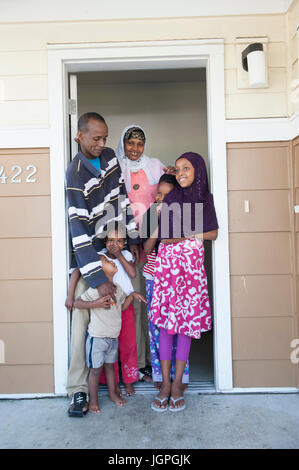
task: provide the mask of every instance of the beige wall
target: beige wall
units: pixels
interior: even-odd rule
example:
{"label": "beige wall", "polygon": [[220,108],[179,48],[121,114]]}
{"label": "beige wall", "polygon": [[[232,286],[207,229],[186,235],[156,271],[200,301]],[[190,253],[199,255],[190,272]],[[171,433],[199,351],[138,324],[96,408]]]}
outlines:
{"label": "beige wall", "polygon": [[[0,43],[0,92],[5,100],[1,103],[0,126],[20,125],[48,126],[47,71],[47,44],[60,43],[73,43],[129,41],[142,41],[214,38],[223,38],[225,43],[225,75],[226,115],[227,119],[240,118],[277,117],[288,116],[288,43],[286,14],[277,14],[273,15],[260,15],[172,19],[103,21],[59,22],[0,24],[0,36],[6,39]],[[266,37],[269,72],[269,86],[264,89],[250,89],[238,88],[238,69],[241,63],[240,53],[237,51],[236,38],[250,38],[249,43],[261,37]]]}
{"label": "beige wall", "polygon": [[[0,186],[0,210],[2,217],[0,232],[0,296],[1,300],[0,339],[5,347],[5,363],[0,365],[0,394],[35,393],[48,393],[54,391],[53,354],[53,324],[52,301],[51,258],[50,190],[49,159],[49,149],[1,149],[0,154],[0,167],[3,166],[7,179]],[[36,182],[25,182],[30,170],[26,169],[28,165],[36,165],[37,171],[34,177]],[[12,179],[16,172],[14,165],[22,167],[22,173],[17,177],[21,182],[13,184]]]}
{"label": "beige wall", "polygon": [[[296,300],[295,234],[293,159],[292,145],[288,142],[227,144],[230,261],[232,329],[233,368],[233,387],[294,387],[298,385],[298,367],[290,362],[290,345],[292,340],[298,337]],[[244,211],[244,201],[249,201],[249,212]]]}
{"label": "beige wall", "polygon": [[289,114],[293,114],[295,112],[299,110],[299,62],[298,58],[299,54],[299,30],[296,35],[296,28],[299,27],[299,0],[295,0],[292,4],[287,14],[287,38],[289,46],[288,51],[288,76],[289,98]]}

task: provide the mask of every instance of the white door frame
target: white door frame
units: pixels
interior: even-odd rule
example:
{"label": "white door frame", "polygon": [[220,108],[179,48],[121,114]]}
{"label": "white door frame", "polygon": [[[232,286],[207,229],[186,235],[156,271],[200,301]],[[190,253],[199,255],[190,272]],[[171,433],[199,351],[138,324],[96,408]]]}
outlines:
{"label": "white door frame", "polygon": [[68,317],[64,304],[67,286],[67,222],[65,208],[65,173],[69,151],[68,118],[66,109],[68,86],[67,80],[69,72],[96,71],[191,68],[206,67],[207,77],[207,104],[209,155],[211,182],[220,230],[218,238],[213,247],[214,342],[215,385],[216,391],[227,391],[232,389],[232,364],[229,264],[227,193],[226,146],[225,131],[224,60],[224,47],[223,40],[189,40],[148,42],[48,45],[48,72],[49,94],[50,128],[51,195],[52,237],[53,310],[54,334],[54,364],[55,394],[66,393],[66,383],[68,364]]}

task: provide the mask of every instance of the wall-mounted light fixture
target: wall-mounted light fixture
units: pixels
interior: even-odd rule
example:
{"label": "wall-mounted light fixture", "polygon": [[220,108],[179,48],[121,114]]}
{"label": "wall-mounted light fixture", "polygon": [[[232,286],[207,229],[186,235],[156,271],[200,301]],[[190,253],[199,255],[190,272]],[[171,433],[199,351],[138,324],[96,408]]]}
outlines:
{"label": "wall-mounted light fixture", "polygon": [[244,70],[248,72],[249,76],[249,86],[252,88],[267,87],[267,70],[265,56],[262,43],[257,42],[251,44],[242,51],[242,65]]}

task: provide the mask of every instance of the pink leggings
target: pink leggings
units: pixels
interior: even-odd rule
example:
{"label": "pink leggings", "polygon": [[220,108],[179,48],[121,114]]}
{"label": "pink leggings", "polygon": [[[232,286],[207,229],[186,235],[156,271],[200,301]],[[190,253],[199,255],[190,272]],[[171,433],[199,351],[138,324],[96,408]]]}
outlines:
{"label": "pink leggings", "polygon": [[[160,328],[160,342],[159,346],[160,356],[160,360],[172,360],[172,349],[173,339],[175,335],[168,334],[167,329]],[[191,337],[187,336],[183,334],[177,334],[177,340],[176,359],[182,361],[187,361],[189,356],[191,344]]]}

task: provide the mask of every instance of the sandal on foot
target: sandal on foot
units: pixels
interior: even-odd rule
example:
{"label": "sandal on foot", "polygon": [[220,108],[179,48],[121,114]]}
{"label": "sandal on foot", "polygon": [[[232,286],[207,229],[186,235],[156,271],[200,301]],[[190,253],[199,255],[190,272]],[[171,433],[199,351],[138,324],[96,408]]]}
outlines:
{"label": "sandal on foot", "polygon": [[[157,412],[163,412],[167,411],[168,407],[168,403],[167,406],[165,408],[157,407],[159,406],[155,405],[154,400],[151,404],[151,409]],[[168,398],[166,397],[163,398],[155,397],[156,398],[154,399],[159,401],[161,405],[166,401],[168,402]]]}
{"label": "sandal on foot", "polygon": [[178,407],[175,407],[175,404],[180,400],[184,400],[184,396],[182,396],[176,399],[173,399],[172,395],[169,400],[171,400],[173,403],[174,407],[170,407],[169,405],[169,411],[173,412],[177,412],[181,411],[185,409],[185,402],[182,406]]}
{"label": "sandal on foot", "polygon": [[87,401],[87,394],[83,392],[76,392],[73,397],[71,404],[68,410],[68,415],[71,417],[82,417],[87,414],[88,410],[89,409],[83,410],[85,406],[87,406],[88,402]]}

